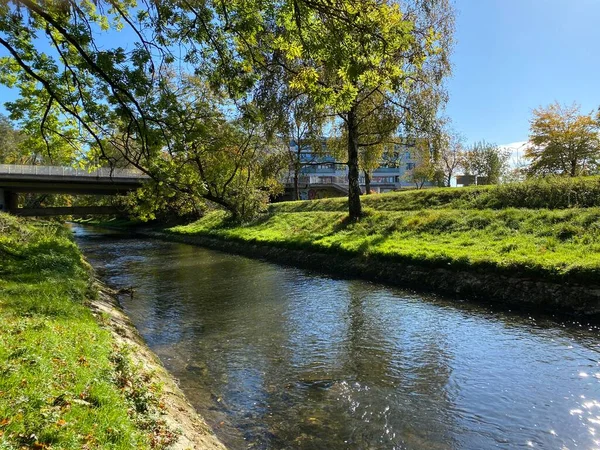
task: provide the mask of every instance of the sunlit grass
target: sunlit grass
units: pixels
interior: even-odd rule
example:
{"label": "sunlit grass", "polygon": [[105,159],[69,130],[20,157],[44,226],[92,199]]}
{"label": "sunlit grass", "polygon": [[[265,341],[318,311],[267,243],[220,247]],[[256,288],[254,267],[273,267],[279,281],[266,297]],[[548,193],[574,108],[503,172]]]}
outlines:
{"label": "sunlit grass", "polygon": [[0,213],[0,449],[37,448],[105,448],[116,449],[151,448],[153,428],[138,408],[134,400],[145,396],[149,387],[130,379],[141,392],[136,393],[126,386],[122,379],[136,377],[135,372],[124,365],[124,349],[116,347],[109,331],[102,329],[85,304],[86,299],[94,295],[88,271],[79,251],[67,232],[59,226],[32,223]]}
{"label": "sunlit grass", "polygon": [[224,212],[213,213],[192,224],[171,228],[172,233],[206,235],[225,239],[264,244],[286,248],[308,249],[325,252],[445,268],[494,271],[525,276],[538,276],[558,280],[596,282],[600,273],[600,208],[544,209],[454,209],[446,208],[409,211],[379,211],[367,208],[367,215],[357,223],[346,223],[346,212],[329,211],[303,212],[274,212],[253,222],[241,225],[231,224]]}

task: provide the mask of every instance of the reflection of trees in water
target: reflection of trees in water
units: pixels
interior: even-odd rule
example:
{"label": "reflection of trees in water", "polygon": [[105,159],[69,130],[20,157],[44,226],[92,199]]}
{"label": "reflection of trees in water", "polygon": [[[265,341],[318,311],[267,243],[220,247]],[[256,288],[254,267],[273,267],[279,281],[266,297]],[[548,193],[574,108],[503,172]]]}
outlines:
{"label": "reflection of trees in water", "polygon": [[[283,369],[279,367],[291,359],[288,348],[280,344],[286,340],[287,333],[282,315],[285,308],[285,292],[281,285],[281,268],[243,258],[193,248],[190,254],[184,248],[184,253],[177,256],[182,262],[163,282],[171,284],[176,283],[181,291],[173,301],[184,306],[180,325],[185,331],[183,341],[171,346],[171,350],[181,348],[180,359],[189,360],[183,374],[176,374],[185,386],[195,391],[211,392],[212,396],[193,394],[192,399],[213,424],[217,423],[217,430],[233,446],[239,445],[241,437],[252,442],[272,442],[275,438],[268,428],[269,415],[278,405],[271,407],[269,398],[272,394],[281,390],[281,383],[276,380]],[[226,427],[231,420],[238,430]],[[193,326],[194,322],[202,326]]]}
{"label": "reflection of trees in water", "polygon": [[[356,407],[353,416],[358,419],[355,424],[354,437],[357,446],[378,439],[382,445],[406,445],[410,448],[452,448],[452,405],[447,390],[448,381],[451,373],[450,356],[446,348],[445,335],[439,326],[432,326],[431,321],[436,320],[436,315],[422,314],[422,308],[408,308],[409,315],[403,315],[392,303],[399,299],[387,299],[386,291],[363,283],[349,281],[349,289],[346,373],[355,373],[356,383],[345,398],[350,408]],[[392,308],[394,314],[390,315],[388,308]],[[369,419],[368,427],[363,423]]]}
{"label": "reflection of trees in water", "polygon": [[[171,342],[181,339],[189,340],[203,338],[212,333],[229,334],[234,321],[228,319],[240,306],[240,300],[232,292],[244,292],[255,287],[245,285],[253,277],[244,275],[252,271],[252,261],[211,252],[197,247],[172,243],[167,245],[163,245],[147,256],[151,259],[141,268],[140,272],[147,294],[143,300],[148,310],[146,314],[149,320],[153,320],[157,324],[166,326],[165,335]],[[214,322],[217,313],[223,320]]]}
{"label": "reflection of trees in water", "polygon": [[[268,333],[277,330],[266,351],[268,365],[265,371],[265,397],[270,413],[261,419],[268,425],[268,430],[258,440],[258,444],[267,448],[330,448],[336,425],[336,418],[327,416],[327,408],[324,404],[328,395],[326,391],[335,383],[330,379],[332,372],[339,372],[340,340],[343,336],[343,309],[336,306],[336,297],[341,293],[336,290],[344,285],[332,280],[308,276],[299,271],[292,271],[289,276],[281,277],[276,287],[281,309],[277,326],[269,326]],[[343,305],[346,299],[338,300]]]}
{"label": "reflection of trees in water", "polygon": [[[361,282],[343,282],[336,286],[334,295],[338,297],[337,326],[323,327],[321,322],[332,322],[332,318],[323,307],[323,316],[302,315],[302,309],[287,316],[287,325],[279,328],[282,344],[271,341],[272,348],[266,351],[264,378],[265,401],[273,415],[268,414],[259,420],[268,423],[268,430],[258,439],[258,443],[285,443],[296,448],[341,448],[379,445],[386,448],[407,445],[411,448],[452,448],[450,402],[446,391],[450,370],[443,334],[415,336],[416,330],[408,330],[411,348],[395,347],[395,335],[390,335],[390,330],[403,335],[402,324],[383,320],[386,310],[381,303],[368,300],[380,294],[380,289]],[[325,333],[320,345],[311,352],[301,348],[302,340],[310,349],[311,324],[312,317],[312,332]],[[314,295],[304,300],[308,311],[314,303]],[[281,348],[289,347],[293,354],[282,354]],[[424,324],[417,329],[425,329],[428,325]]]}
{"label": "reflection of trees in water", "polygon": [[244,424],[244,416],[255,401],[259,403],[263,384],[261,371],[252,369],[261,365],[260,336],[255,332],[256,341],[243,339],[251,326],[263,327],[265,323],[280,324],[275,320],[268,320],[261,312],[260,300],[276,281],[270,279],[270,271],[264,269],[264,264],[251,260],[218,253],[191,246],[157,242],[153,248],[145,252],[146,262],[131,268],[130,283],[139,286],[144,292],[137,292],[129,306],[137,310],[138,325],[151,345],[179,380],[188,397],[227,442],[240,444],[244,440],[224,422],[233,415],[237,424]]}
{"label": "reflection of trees in water", "polygon": [[392,371],[394,355],[391,348],[385,345],[386,335],[381,323],[369,315],[365,302],[372,290],[370,286],[364,283],[349,281],[349,293],[348,306],[347,351],[344,360],[346,364],[345,371],[356,375],[356,382],[367,385],[393,385],[395,381]]}

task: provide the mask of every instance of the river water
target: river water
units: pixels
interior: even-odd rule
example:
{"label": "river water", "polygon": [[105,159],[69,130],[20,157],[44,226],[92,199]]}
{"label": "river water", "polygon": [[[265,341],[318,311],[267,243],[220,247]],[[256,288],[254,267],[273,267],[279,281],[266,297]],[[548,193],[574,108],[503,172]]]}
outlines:
{"label": "river water", "polygon": [[135,287],[135,297],[122,296],[121,304],[148,343],[179,382],[192,403],[207,420],[221,440],[233,449],[476,449],[501,448],[600,449],[600,336],[598,327],[581,323],[556,321],[477,306],[355,280],[337,279],[283,266],[186,245],[142,238],[73,224],[76,241],[107,283],[116,287]]}

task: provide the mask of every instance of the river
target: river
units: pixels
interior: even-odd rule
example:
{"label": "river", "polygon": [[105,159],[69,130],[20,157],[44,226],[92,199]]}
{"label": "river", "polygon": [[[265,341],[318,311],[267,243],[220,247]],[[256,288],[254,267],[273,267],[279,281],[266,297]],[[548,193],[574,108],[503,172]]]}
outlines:
{"label": "river", "polygon": [[185,394],[230,449],[479,449],[497,448],[600,449],[600,336],[598,326],[524,315],[397,289],[363,281],[334,278],[292,268],[177,243],[170,243],[72,224],[77,243],[105,281],[115,287],[135,287],[135,296],[122,295],[121,304],[148,344],[179,382]]}

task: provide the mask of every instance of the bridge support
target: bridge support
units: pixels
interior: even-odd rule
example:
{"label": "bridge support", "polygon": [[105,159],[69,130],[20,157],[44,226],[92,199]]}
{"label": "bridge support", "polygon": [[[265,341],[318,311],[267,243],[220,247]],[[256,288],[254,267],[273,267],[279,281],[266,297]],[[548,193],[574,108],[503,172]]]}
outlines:
{"label": "bridge support", "polygon": [[11,191],[5,191],[5,196],[6,200],[7,208],[9,212],[14,212],[18,207],[18,193]]}
{"label": "bridge support", "polygon": [[18,207],[18,194],[3,188],[0,188],[0,211],[11,212]]}

